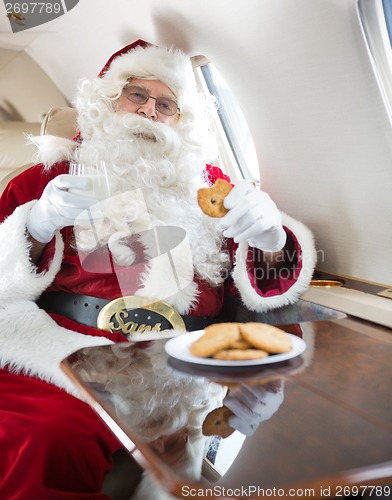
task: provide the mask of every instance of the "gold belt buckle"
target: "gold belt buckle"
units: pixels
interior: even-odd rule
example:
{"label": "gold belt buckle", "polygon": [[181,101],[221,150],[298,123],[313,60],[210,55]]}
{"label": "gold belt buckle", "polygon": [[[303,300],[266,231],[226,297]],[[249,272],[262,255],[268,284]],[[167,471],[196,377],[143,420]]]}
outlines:
{"label": "gold belt buckle", "polygon": [[165,302],[153,298],[138,296],[125,296],[113,300],[104,306],[100,312],[97,319],[97,325],[99,329],[106,330],[112,332],[120,332],[127,336],[130,336],[135,333],[156,332],[173,329],[182,331],[186,331],[185,324],[180,314],[173,308]]}

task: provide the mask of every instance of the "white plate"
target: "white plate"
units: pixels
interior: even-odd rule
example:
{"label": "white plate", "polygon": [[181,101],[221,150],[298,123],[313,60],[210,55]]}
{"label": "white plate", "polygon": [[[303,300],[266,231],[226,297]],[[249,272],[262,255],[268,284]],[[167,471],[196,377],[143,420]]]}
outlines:
{"label": "white plate", "polygon": [[292,341],[292,350],[286,353],[271,355],[267,357],[253,360],[230,361],[226,360],[218,360],[210,358],[203,358],[191,355],[189,349],[190,345],[200,337],[205,332],[202,330],[183,334],[173,338],[166,342],[165,347],[167,354],[179,360],[195,364],[203,365],[224,366],[255,366],[281,362],[298,356],[306,350],[306,343],[300,338],[295,335],[288,334]]}

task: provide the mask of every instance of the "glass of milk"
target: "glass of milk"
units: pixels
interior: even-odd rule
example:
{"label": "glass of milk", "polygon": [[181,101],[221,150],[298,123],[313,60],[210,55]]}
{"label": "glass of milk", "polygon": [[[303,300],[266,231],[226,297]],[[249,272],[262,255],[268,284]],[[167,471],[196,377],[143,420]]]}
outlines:
{"label": "glass of milk", "polygon": [[84,189],[73,188],[69,190],[72,192],[84,196],[97,199],[98,201],[102,201],[110,196],[110,190],[106,165],[104,161],[100,161],[96,164],[92,165],[86,165],[81,163],[71,162],[69,169],[69,174],[74,175],[82,175],[88,179],[88,186]]}

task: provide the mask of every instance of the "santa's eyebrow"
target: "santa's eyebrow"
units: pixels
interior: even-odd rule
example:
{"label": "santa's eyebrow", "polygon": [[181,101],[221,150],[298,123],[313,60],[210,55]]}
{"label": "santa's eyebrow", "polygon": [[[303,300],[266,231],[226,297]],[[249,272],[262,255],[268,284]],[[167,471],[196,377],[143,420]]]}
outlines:
{"label": "santa's eyebrow", "polygon": [[[150,94],[151,93],[151,89],[141,83],[132,83],[132,80],[135,78],[131,78],[127,80],[127,85],[126,83],[125,87],[132,86],[142,89],[146,91]],[[160,96],[158,97],[166,97],[176,101],[178,99],[177,98],[174,93],[170,91],[170,93],[168,94],[163,94]]]}

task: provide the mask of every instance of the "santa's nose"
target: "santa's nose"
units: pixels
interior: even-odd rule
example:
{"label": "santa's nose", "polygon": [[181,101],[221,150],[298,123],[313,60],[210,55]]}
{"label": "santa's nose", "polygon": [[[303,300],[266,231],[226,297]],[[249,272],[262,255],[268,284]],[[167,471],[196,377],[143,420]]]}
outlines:
{"label": "santa's nose", "polygon": [[138,113],[139,115],[155,120],[157,119],[157,113],[155,107],[155,101],[153,98],[149,97],[149,99],[144,104],[139,106]]}

